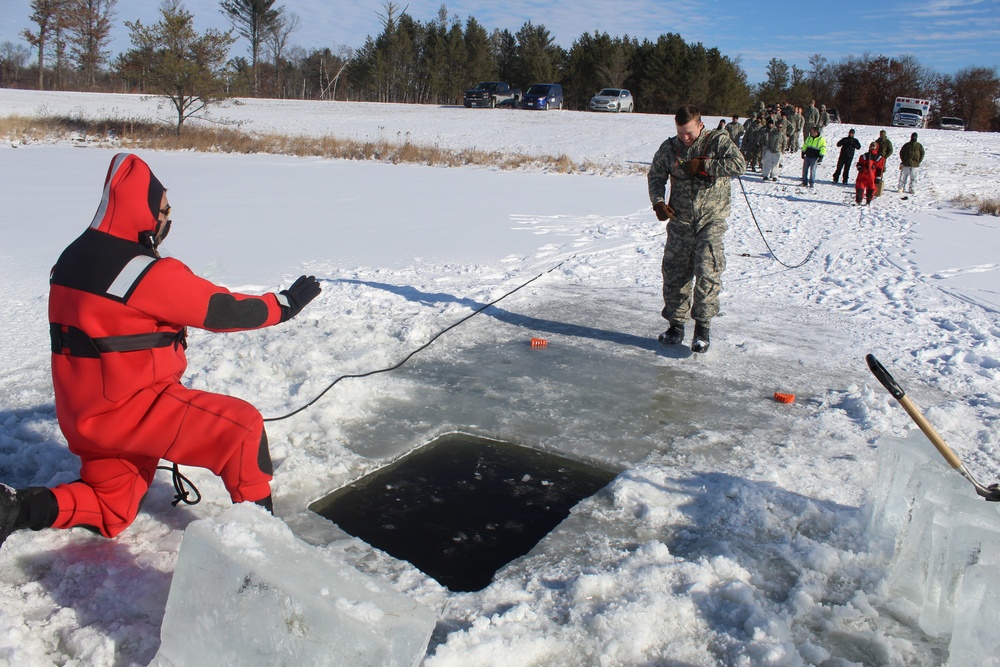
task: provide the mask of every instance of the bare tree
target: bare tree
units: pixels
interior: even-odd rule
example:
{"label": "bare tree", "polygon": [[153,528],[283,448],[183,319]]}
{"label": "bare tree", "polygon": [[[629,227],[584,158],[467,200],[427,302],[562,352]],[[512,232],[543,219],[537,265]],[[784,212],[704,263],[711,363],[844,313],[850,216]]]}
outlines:
{"label": "bare tree", "polygon": [[957,72],[953,79],[954,100],[960,115],[967,120],[967,129],[985,131],[990,129],[991,122],[997,111],[997,101],[1000,97],[1000,80],[995,67],[967,67]]}
{"label": "bare tree", "polygon": [[301,22],[300,18],[297,14],[282,12],[267,29],[264,36],[264,43],[272,58],[276,80],[276,88],[281,94],[282,88],[282,62],[287,48],[290,35],[297,30]]}
{"label": "bare tree", "polygon": [[268,31],[280,17],[284,10],[283,6],[276,9],[272,8],[276,0],[221,0],[220,4],[222,13],[229,19],[238,33],[249,41],[249,47],[253,77],[252,91],[255,96],[259,94],[259,72],[258,67],[260,51]]}
{"label": "bare tree", "polygon": [[109,59],[110,52],[106,50],[109,41],[117,0],[67,0],[64,7],[70,50],[84,76],[85,84],[92,88],[96,86],[97,74],[101,67]]}
{"label": "bare tree", "polygon": [[350,63],[352,58],[354,58],[354,49],[347,46],[341,46],[337,54],[340,59],[340,68],[330,81],[330,83],[320,95],[320,99],[323,99],[329,91],[331,86],[333,86],[333,93],[330,97],[331,100],[337,100],[337,84],[340,80],[340,76]]}
{"label": "bare tree", "polygon": [[631,72],[629,66],[629,55],[623,42],[615,43],[607,60],[597,66],[597,72],[602,79],[608,82],[610,86],[617,88],[623,87],[626,79],[630,76]]}
{"label": "bare tree", "polygon": [[24,68],[30,56],[30,50],[20,44],[16,44],[9,41],[4,41],[0,46],[0,83],[5,83],[8,81],[16,82],[20,75],[21,70]]}
{"label": "bare tree", "polygon": [[37,27],[35,33],[28,29],[24,29],[21,34],[29,44],[37,49],[38,67],[38,89],[44,90],[45,57],[47,43],[51,33],[55,31],[57,23],[60,19],[60,11],[65,0],[32,0],[29,7],[32,11],[29,18]]}

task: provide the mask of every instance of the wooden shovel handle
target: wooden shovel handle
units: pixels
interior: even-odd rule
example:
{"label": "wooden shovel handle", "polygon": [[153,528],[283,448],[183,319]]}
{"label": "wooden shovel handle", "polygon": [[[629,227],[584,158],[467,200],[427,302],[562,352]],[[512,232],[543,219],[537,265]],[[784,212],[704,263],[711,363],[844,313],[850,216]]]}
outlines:
{"label": "wooden shovel handle", "polygon": [[906,396],[904,391],[891,375],[873,355],[867,354],[866,361],[871,371],[880,382],[908,413],[912,419],[945,459],[952,467],[961,471],[964,469],[961,461],[951,448],[947,445],[933,427],[915,405]]}

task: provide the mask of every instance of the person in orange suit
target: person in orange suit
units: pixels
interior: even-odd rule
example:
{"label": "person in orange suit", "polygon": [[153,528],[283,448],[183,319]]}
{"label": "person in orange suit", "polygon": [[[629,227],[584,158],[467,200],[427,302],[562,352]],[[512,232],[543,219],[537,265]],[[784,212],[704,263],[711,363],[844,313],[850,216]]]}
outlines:
{"label": "person in orange suit", "polygon": [[111,539],[132,524],[161,460],[207,468],[221,478],[234,503],[249,501],[273,510],[270,487],[272,467],[262,416],[251,404],[234,397],[187,388],[180,382],[186,367],[186,329],[191,326],[217,332],[249,330],[272,326],[290,319],[322,291],[314,276],[301,276],[286,290],[258,295],[235,293],[197,276],[177,258],[161,258],[157,248],[169,231],[171,209],[165,188],[139,156],[124,153],[114,156],[106,177],[101,203],[88,229],[64,250],[51,273],[49,303],[52,370],[57,418],[70,450],[81,459],[80,480],[52,487],[15,488],[0,483],[0,545],[14,530],[86,526]]}

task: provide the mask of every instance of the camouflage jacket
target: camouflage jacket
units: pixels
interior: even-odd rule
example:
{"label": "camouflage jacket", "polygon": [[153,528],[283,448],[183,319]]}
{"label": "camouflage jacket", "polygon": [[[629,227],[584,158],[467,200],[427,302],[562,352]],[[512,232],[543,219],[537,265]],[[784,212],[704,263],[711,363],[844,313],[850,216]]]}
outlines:
{"label": "camouflage jacket", "polygon": [[793,122],[786,118],[782,117],[778,123],[784,133],[785,133],[786,137],[790,137],[797,132]]}
{"label": "camouflage jacket", "polygon": [[732,121],[725,126],[726,131],[729,133],[730,137],[734,142],[738,142],[740,137],[744,134],[744,127],[736,121]]}
{"label": "camouflage jacket", "polygon": [[[744,174],[747,161],[725,131],[715,130],[711,131],[703,130],[701,136],[689,147],[685,147],[676,136],[664,141],[656,152],[647,176],[649,197],[652,204],[665,200],[666,186],[668,179],[670,183],[669,205],[675,210],[675,219],[696,224],[728,217],[730,211],[731,191],[730,178]],[[691,158],[705,156],[704,168],[710,178],[701,179],[689,173],[685,165]]]}
{"label": "camouflage jacket", "polygon": [[761,143],[763,147],[774,153],[779,153],[783,152],[787,144],[788,137],[784,133],[780,126],[775,125],[770,129],[765,129],[761,138]]}
{"label": "camouflage jacket", "polygon": [[809,128],[819,126],[820,116],[820,112],[818,108],[811,106],[804,111],[804,127]]}
{"label": "camouflage jacket", "polygon": [[747,127],[743,136],[742,143],[743,150],[748,152],[759,148],[760,142],[761,127],[755,120]]}

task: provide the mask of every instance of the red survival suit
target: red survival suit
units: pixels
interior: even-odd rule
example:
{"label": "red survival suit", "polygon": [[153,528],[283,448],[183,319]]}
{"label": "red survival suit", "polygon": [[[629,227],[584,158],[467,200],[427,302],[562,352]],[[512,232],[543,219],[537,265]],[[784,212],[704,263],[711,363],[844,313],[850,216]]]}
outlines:
{"label": "red survival suit", "polygon": [[268,327],[286,319],[279,297],[270,293],[260,296],[232,293],[193,274],[181,261],[157,256],[154,239],[164,188],[143,161],[133,154],[115,155],[106,178],[102,202],[89,228],[61,254],[52,272],[49,305],[53,377],[57,418],[72,452],[82,459],[81,480],[53,488],[59,511],[53,527],[91,526],[108,538],[117,535],[134,520],[161,458],[176,463],[208,468],[221,477],[234,502],[269,499],[272,468],[261,415],[251,404],[237,398],[185,388],[179,381],[186,367],[185,327],[192,326],[215,331],[234,331]]}
{"label": "red survival suit", "polygon": [[856,203],[860,204],[863,199],[870,204],[875,194],[877,182],[881,177],[885,167],[885,159],[876,152],[871,151],[862,155],[857,163],[858,173],[855,186],[856,190]]}

